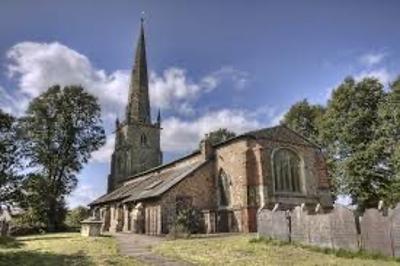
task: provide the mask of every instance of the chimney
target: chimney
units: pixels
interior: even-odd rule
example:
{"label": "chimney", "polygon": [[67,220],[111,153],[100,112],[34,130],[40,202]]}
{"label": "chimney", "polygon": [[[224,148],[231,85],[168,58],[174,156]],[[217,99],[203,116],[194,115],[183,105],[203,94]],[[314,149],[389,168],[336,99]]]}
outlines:
{"label": "chimney", "polygon": [[211,159],[214,155],[214,148],[209,139],[209,135],[207,134],[205,134],[205,136],[203,140],[201,142],[200,147],[202,156],[205,161]]}

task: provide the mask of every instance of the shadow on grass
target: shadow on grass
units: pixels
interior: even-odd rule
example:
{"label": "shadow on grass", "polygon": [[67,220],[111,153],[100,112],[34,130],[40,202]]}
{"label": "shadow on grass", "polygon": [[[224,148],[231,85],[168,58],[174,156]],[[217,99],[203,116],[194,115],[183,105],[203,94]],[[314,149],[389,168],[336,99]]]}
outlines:
{"label": "shadow on grass", "polygon": [[0,248],[7,249],[15,248],[19,248],[24,245],[22,242],[10,237],[0,237]]}
{"label": "shadow on grass", "polygon": [[42,237],[41,236],[37,237],[22,238],[19,240],[25,242],[29,241],[44,240],[54,240],[65,239],[69,239],[73,237],[69,236],[46,236],[46,235]]}
{"label": "shadow on grass", "polygon": [[383,255],[379,253],[368,252],[363,250],[357,251],[353,251],[342,249],[336,249],[307,245],[296,242],[280,241],[281,240],[270,239],[262,237],[250,239],[249,243],[261,243],[274,246],[290,246],[299,247],[303,249],[324,254],[333,255],[337,257],[353,259],[354,258],[367,259],[389,261],[393,261],[400,262],[400,258],[397,258]]}
{"label": "shadow on grass", "polygon": [[56,254],[48,252],[23,251],[1,252],[0,250],[0,266],[6,266],[10,265],[17,266],[34,266],[38,265],[43,266],[51,266],[58,265],[56,266],[85,265],[94,265],[82,252],[74,253],[76,254],[66,255]]}

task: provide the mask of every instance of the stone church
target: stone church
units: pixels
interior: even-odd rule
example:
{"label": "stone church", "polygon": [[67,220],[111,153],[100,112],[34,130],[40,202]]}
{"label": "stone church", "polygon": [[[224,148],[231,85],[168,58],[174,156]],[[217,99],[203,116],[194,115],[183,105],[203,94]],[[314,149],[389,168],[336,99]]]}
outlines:
{"label": "stone church", "polygon": [[116,121],[115,130],[115,147],[111,159],[111,171],[108,177],[108,186],[107,193],[89,204],[96,216],[103,220],[103,231],[123,231],[150,234],[167,234],[181,208],[194,208],[201,213],[201,228],[204,233],[223,232],[253,232],[257,230],[257,212],[263,208],[276,208],[287,209],[301,204],[313,208],[318,205],[324,209],[332,208],[332,199],[325,161],[320,148],[300,135],[283,125],[245,133],[215,145],[210,144],[206,136],[201,143],[199,150],[166,164],[162,164],[162,153],[160,146],[161,119],[159,114],[156,122],[151,122],[145,40],[144,30],[142,21],[130,83],[125,121]]}

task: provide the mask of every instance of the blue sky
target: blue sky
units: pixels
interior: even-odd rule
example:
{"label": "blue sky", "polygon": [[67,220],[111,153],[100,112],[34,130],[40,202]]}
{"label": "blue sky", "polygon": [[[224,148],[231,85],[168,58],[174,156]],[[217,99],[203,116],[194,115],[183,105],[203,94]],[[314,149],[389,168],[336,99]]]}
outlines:
{"label": "blue sky", "polygon": [[225,126],[239,133],[251,129],[275,125],[290,105],[306,97],[312,102],[324,104],[332,89],[350,74],[359,79],[366,76],[375,76],[386,84],[400,73],[399,1],[194,1],[34,1],[2,0],[0,6],[0,107],[17,115],[23,114],[28,101],[54,83],[67,84],[76,83],[81,84],[98,97],[103,109],[103,118],[108,138],[107,145],[96,153],[80,175],[80,184],[69,200],[70,206],[86,203],[105,192],[106,178],[109,171],[109,158],[113,145],[112,126],[116,116],[122,117],[127,97],[128,75],[133,63],[134,49],[138,35],[140,14],[144,10],[149,70],[151,74],[150,93],[153,115],[161,108],[163,119],[162,147],[167,162],[195,149],[199,140],[207,131]]}

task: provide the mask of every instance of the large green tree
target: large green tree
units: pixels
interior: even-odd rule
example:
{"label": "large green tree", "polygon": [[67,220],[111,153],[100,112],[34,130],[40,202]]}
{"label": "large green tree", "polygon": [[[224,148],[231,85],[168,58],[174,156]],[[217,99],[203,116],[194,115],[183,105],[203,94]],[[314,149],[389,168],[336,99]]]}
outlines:
{"label": "large green tree", "polygon": [[20,151],[18,143],[18,139],[15,126],[16,122],[14,117],[4,112],[0,108],[0,205],[9,205],[15,203],[18,197],[20,190],[21,179],[22,175],[18,175],[17,171],[20,165]]}
{"label": "large green tree", "polygon": [[282,122],[286,124],[289,127],[315,143],[320,143],[319,124],[320,126],[321,119],[325,111],[324,107],[320,105],[313,105],[308,103],[307,98],[292,105],[288,112],[285,114]]}
{"label": "large green tree", "polygon": [[398,138],[392,133],[396,131],[392,123],[396,118],[399,106],[393,103],[394,91],[386,93],[382,84],[377,79],[366,78],[358,82],[351,78],[347,78],[338,88],[334,90],[328,103],[326,111],[321,121],[321,136],[326,149],[331,167],[330,169],[339,193],[350,195],[353,201],[361,210],[367,207],[376,206],[378,201],[382,199],[393,203],[399,201],[399,197],[389,192],[398,185],[398,180],[394,166],[394,153],[398,146]]}
{"label": "large green tree", "polygon": [[65,197],[70,194],[77,184],[77,174],[90,157],[92,152],[100,148],[105,143],[105,136],[100,115],[100,107],[96,98],[88,93],[80,86],[67,86],[63,88],[57,85],[50,88],[31,102],[25,116],[21,118],[20,126],[24,139],[24,154],[30,166],[34,171],[27,180],[25,188],[27,192],[27,203],[32,205],[28,206],[42,216],[49,231],[57,230],[62,222],[64,214],[64,205]]}

